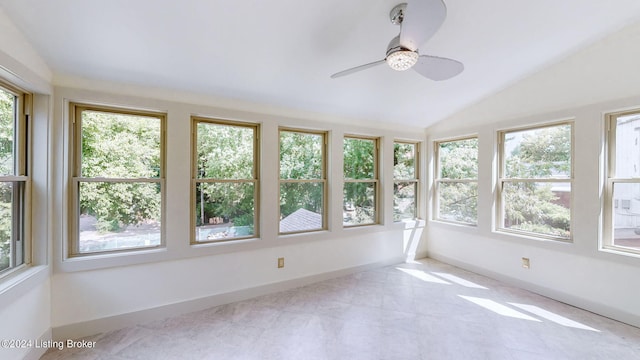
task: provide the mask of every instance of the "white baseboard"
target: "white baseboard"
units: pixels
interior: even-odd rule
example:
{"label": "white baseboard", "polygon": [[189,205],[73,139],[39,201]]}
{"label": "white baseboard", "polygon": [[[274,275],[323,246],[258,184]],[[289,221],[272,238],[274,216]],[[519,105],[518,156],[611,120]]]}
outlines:
{"label": "white baseboard", "polygon": [[521,288],[532,292],[576,307],[633,326],[640,328],[640,317],[622,310],[598,303],[567,293],[534,284],[483,268],[435,253],[429,252],[427,257],[461,268],[479,274],[501,281],[507,284]]}
{"label": "white baseboard", "polygon": [[[413,256],[413,260],[424,259],[422,258],[427,258],[429,254],[428,255],[428,251],[417,251]],[[406,259],[409,260],[411,259]]]}
{"label": "white baseboard", "polygon": [[205,297],[128,313],[56,327],[51,330],[53,341],[63,341],[69,339],[75,339],[106,332],[142,323],[180,315],[238,301],[242,301],[259,296],[287,290],[325,280],[385,266],[401,263],[406,260],[402,256],[392,259],[304,277],[259,286]]}

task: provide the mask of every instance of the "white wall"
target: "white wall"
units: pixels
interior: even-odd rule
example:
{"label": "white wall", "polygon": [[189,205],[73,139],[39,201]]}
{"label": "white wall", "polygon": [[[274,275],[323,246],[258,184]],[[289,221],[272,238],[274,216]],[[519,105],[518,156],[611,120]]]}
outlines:
{"label": "white wall", "polygon": [[[107,90],[118,88],[117,92],[86,90],[100,87],[82,80],[83,88],[55,87],[54,145],[54,204],[57,209],[66,209],[70,142],[67,110],[69,101],[97,103],[167,112],[166,215],[166,250],[140,253],[128,256],[65,259],[63,245],[67,240],[69,222],[64,211],[56,212],[54,220],[54,274],[52,278],[52,325],[54,338],[59,339],[105,330],[106,324],[124,314],[131,314],[130,319],[155,308],[187,302],[202,305],[209,297],[211,306],[220,300],[215,296],[285,282],[297,285],[296,279],[316,279],[323,274],[374,264],[402,261],[408,252],[415,252],[420,231],[405,230],[405,223],[393,223],[392,215],[393,203],[393,143],[396,139],[423,141],[423,129],[385,130],[371,127],[345,126],[346,120],[320,121],[308,120],[314,116],[303,113],[296,114],[262,113],[247,111],[251,106],[245,104],[244,109],[232,109],[162,100],[162,90],[122,87],[112,84],[102,85]],[[190,118],[192,114],[260,123],[261,129],[261,237],[253,241],[195,246],[189,245],[191,207],[190,202]],[[329,231],[295,235],[278,236],[278,126],[325,130],[329,131]],[[344,133],[381,136],[381,194],[382,224],[348,229],[342,228],[342,141]],[[276,269],[277,257],[285,257],[285,269]],[[176,94],[177,99],[185,94]]]}
{"label": "white wall", "polygon": [[[640,25],[633,25],[502,91],[427,129],[430,142],[437,139],[476,133],[479,137],[479,223],[477,228],[458,226],[430,221],[426,229],[429,256],[448,261],[459,266],[505,280],[555,298],[640,327],[640,258],[599,251],[601,228],[601,199],[604,153],[604,113],[627,108],[640,108],[640,74],[636,62],[640,55]],[[496,131],[503,129],[563,119],[575,119],[575,147],[572,216],[573,244],[545,241],[492,232],[496,164],[495,150]],[[531,270],[522,269],[521,257],[531,258]]]}
{"label": "white wall", "polygon": [[0,318],[2,318],[2,326],[0,326],[0,339],[5,340],[23,340],[28,342],[20,344],[21,346],[10,348],[3,346],[0,349],[0,357],[3,359],[22,359],[30,352],[42,354],[47,349],[36,349],[35,340],[46,340],[50,338],[50,313],[51,311],[49,302],[50,282],[48,278],[46,280],[35,286],[31,289],[25,292],[18,300],[0,308]]}
{"label": "white wall", "polygon": [[[32,340],[49,339],[51,335],[50,279],[49,254],[50,237],[49,224],[49,167],[48,163],[49,139],[49,119],[51,112],[49,99],[52,89],[49,83],[52,77],[51,72],[45,63],[0,8],[0,78],[33,93],[32,135],[34,144],[31,161],[32,191],[32,217],[39,220],[34,221],[30,230],[32,235],[31,266],[14,272],[2,280],[0,286],[0,339]],[[0,347],[0,359],[21,359],[25,357],[37,358],[47,349],[37,349],[32,346],[10,349]]]}
{"label": "white wall", "polygon": [[0,8],[0,69],[7,72],[2,74],[4,78],[15,83],[20,86],[26,86],[32,91],[36,91],[35,87],[39,91],[49,92],[49,84],[52,79],[52,73],[44,61],[28,42],[27,40],[8,17],[2,8]]}
{"label": "white wall", "polygon": [[[392,260],[397,261],[402,257],[402,244],[397,231],[387,231],[361,236],[349,236],[329,240],[308,242],[298,245],[291,245],[154,263],[89,271],[55,274],[52,280],[54,285],[52,301],[55,311],[53,317],[54,336],[57,327],[144,310],[156,307],[200,299],[261,286],[361,265]],[[279,257],[285,257],[285,268],[277,269],[275,260]]]}

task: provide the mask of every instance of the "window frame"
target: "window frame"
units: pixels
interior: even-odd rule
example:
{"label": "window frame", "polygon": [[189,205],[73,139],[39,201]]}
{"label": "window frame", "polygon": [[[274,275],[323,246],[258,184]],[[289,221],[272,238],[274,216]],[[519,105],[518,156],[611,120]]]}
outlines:
{"label": "window frame", "polygon": [[[569,243],[573,242],[574,217],[574,197],[575,141],[575,124],[573,119],[563,120],[500,130],[497,133],[497,152],[498,162],[496,186],[496,209],[494,227],[494,231],[502,233],[512,234],[538,240],[550,240],[565,243]],[[504,228],[505,208],[503,196],[505,183],[517,183],[517,182],[540,183],[569,183],[571,188],[569,213],[570,218],[569,225],[569,238],[513,229]],[[564,125],[570,126],[571,134],[571,144],[570,153],[571,165],[569,177],[523,178],[505,178],[506,162],[506,156],[504,152],[505,136],[507,133],[520,132],[555,127]]]}
{"label": "window frame", "polygon": [[[71,161],[69,183],[69,196],[70,200],[69,209],[69,238],[64,258],[83,258],[112,254],[128,254],[152,251],[166,247],[165,225],[166,215],[166,138],[167,118],[166,113],[157,111],[98,104],[75,102],[69,102],[70,131],[72,143],[71,148]],[[160,219],[161,223],[160,230],[160,241],[158,245],[117,249],[102,251],[79,252],[80,233],[79,228],[80,204],[80,185],[83,182],[132,183],[160,183]],[[150,117],[157,118],[160,122],[160,163],[159,176],[155,178],[129,178],[95,177],[88,178],[82,177],[82,111],[91,111],[118,114],[117,115]]]}
{"label": "window frame", "polygon": [[[191,123],[192,128],[191,135],[191,184],[190,194],[191,204],[190,209],[195,209],[197,202],[197,183],[212,183],[216,184],[233,183],[250,183],[254,184],[254,232],[252,235],[236,237],[227,239],[216,239],[204,241],[198,241],[196,235],[197,229],[195,217],[190,213],[190,245],[201,245],[236,242],[260,237],[260,125],[256,123],[245,122],[211,118],[200,116],[191,116]],[[230,179],[198,178],[198,148],[197,127],[199,123],[204,123],[225,126],[248,128],[253,130],[253,160],[252,179]]]}
{"label": "window frame", "polygon": [[414,215],[413,219],[403,219],[395,220],[395,206],[394,209],[393,216],[394,222],[401,222],[404,220],[414,220],[420,218],[419,210],[420,208],[418,203],[421,195],[420,188],[420,142],[416,141],[404,140],[394,140],[394,152],[396,144],[407,145],[412,145],[414,148],[414,177],[405,179],[399,179],[395,177],[395,163],[394,166],[394,176],[393,180],[394,188],[394,203],[395,201],[396,195],[395,191],[397,183],[413,183],[415,187],[414,200]]}
{"label": "window frame", "polygon": [[344,210],[344,194],[345,184],[350,183],[374,183],[374,211],[375,213],[373,222],[360,224],[355,224],[351,225],[345,224],[343,219],[343,228],[354,228],[366,226],[379,225],[381,217],[380,210],[380,176],[379,171],[380,145],[381,139],[378,137],[345,134],[343,137],[343,163],[344,161],[344,143],[347,139],[366,140],[373,141],[374,145],[373,174],[373,179],[348,179],[343,175],[342,197],[343,196],[342,206]]}
{"label": "window frame", "polygon": [[633,248],[615,245],[614,226],[614,216],[615,208],[619,208],[628,209],[625,206],[625,200],[618,202],[618,198],[614,200],[614,186],[616,183],[621,184],[640,184],[640,177],[615,177],[616,172],[617,118],[632,115],[640,115],[640,108],[636,108],[628,110],[608,113],[604,115],[605,123],[605,148],[606,154],[605,159],[606,165],[605,169],[603,211],[603,230],[602,239],[600,243],[599,250],[618,254],[628,256],[640,257],[640,249],[633,249]]}
{"label": "window frame", "polygon": [[449,184],[454,184],[458,183],[465,184],[475,183],[477,189],[479,182],[479,174],[476,174],[476,178],[453,179],[449,178],[441,178],[440,144],[463,141],[475,139],[478,143],[478,162],[477,166],[479,170],[479,139],[478,135],[471,135],[465,136],[443,139],[434,141],[434,187],[433,216],[433,220],[436,221],[473,227],[478,227],[478,215],[476,211],[476,221],[475,223],[445,219],[440,216],[440,185],[444,183]]}
{"label": "window frame", "polygon": [[[280,205],[278,203],[278,235],[291,235],[315,232],[328,230],[328,220],[329,202],[327,168],[328,146],[329,136],[328,131],[304,129],[289,127],[278,127],[278,200],[280,200],[282,183],[322,183],[323,195],[322,199],[323,205],[322,214],[322,228],[287,232],[281,232],[279,225],[282,217]],[[281,155],[280,148],[282,132],[291,132],[296,133],[317,135],[322,136],[322,160],[321,179],[281,179]]]}
{"label": "window frame", "polygon": [[[33,95],[17,86],[0,79],[0,89],[14,96],[13,151],[13,175],[0,175],[0,183],[13,183],[12,192],[12,234],[10,244],[10,252],[9,267],[0,271],[0,279],[30,265],[32,260],[31,217],[31,178],[32,134],[31,119]],[[18,183],[20,184],[16,189]]]}

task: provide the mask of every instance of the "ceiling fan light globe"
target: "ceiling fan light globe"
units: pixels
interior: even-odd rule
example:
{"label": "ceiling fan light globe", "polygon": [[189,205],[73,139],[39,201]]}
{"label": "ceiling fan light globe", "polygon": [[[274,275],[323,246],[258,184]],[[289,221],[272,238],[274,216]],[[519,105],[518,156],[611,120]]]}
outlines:
{"label": "ceiling fan light globe", "polygon": [[419,56],[417,52],[408,50],[401,50],[390,53],[385,59],[388,65],[393,69],[397,71],[404,71],[409,69],[415,65],[417,61]]}

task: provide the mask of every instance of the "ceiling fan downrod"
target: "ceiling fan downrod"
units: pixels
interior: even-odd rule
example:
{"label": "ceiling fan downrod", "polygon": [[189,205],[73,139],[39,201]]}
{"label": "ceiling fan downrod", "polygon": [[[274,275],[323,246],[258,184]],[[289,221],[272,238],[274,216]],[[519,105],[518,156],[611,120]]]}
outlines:
{"label": "ceiling fan downrod", "polygon": [[391,10],[389,15],[391,23],[395,25],[401,25],[401,24],[404,19],[404,17],[405,11],[407,7],[407,3],[402,3],[397,5]]}

